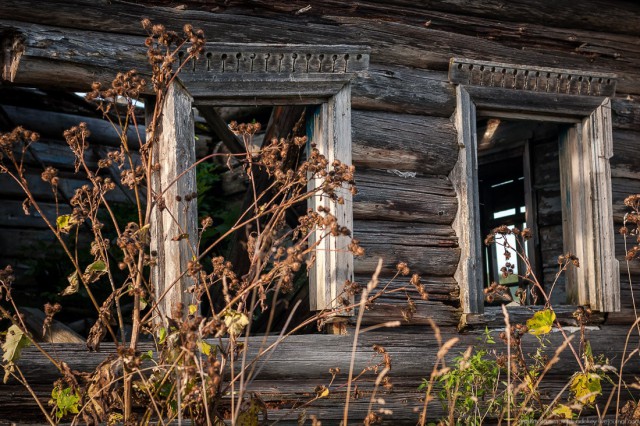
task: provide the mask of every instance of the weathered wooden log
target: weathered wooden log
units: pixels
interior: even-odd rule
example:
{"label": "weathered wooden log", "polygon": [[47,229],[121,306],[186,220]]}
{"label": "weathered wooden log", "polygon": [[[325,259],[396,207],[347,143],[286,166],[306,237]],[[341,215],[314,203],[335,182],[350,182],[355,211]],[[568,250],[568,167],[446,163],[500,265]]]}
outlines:
{"label": "weathered wooden log", "polygon": [[446,72],[421,70],[391,65],[372,63],[367,76],[358,78],[353,82],[353,96],[352,101],[354,108],[373,110],[381,110],[402,113],[447,117],[451,116],[455,107],[455,89],[448,81]]}
{"label": "weathered wooden log", "polygon": [[[626,178],[640,181],[640,158],[638,158],[638,140],[640,140],[640,132],[636,131],[622,130],[617,130],[613,132],[613,141],[614,155],[611,159],[611,170],[612,178]],[[638,189],[640,191],[640,183]]]}
{"label": "weathered wooden log", "polygon": [[[152,147],[154,164],[159,164],[159,170],[154,172],[151,179],[152,189],[156,197],[150,220],[151,252],[155,254],[156,263],[151,269],[151,278],[160,315],[162,320],[180,315],[174,311],[181,304],[187,306],[193,299],[185,290],[194,283],[187,273],[189,263],[198,253],[197,202],[195,160],[194,127],[192,99],[180,83],[174,81],[168,88],[157,128],[152,132],[146,133]],[[147,123],[152,123],[153,108],[147,107]]]}
{"label": "weathered wooden log", "polygon": [[[314,397],[313,389],[319,384],[328,384],[331,379],[330,368],[337,368],[341,370],[327,399],[322,399],[307,407],[307,415],[316,414],[325,422],[341,419],[344,399],[343,387],[351,358],[352,336],[320,335],[295,335],[280,343],[249,389],[268,401],[273,401],[274,410],[268,414],[273,421],[281,416],[295,420],[299,413],[284,410],[294,402]],[[373,344],[383,346],[392,358],[392,368],[390,375],[394,388],[390,391],[380,390],[380,396],[387,402],[383,405],[395,411],[392,417],[396,424],[408,421],[415,422],[422,403],[423,393],[416,393],[416,389],[423,377],[427,377],[435,361],[437,344],[428,325],[403,329],[392,328],[387,332],[378,330],[360,335],[355,356],[355,371],[359,372],[372,363]],[[31,346],[24,351],[19,364],[31,386],[45,403],[49,399],[53,381],[58,378],[58,373],[40,353]],[[56,352],[57,357],[65,360],[73,370],[90,371],[115,350],[112,344],[104,343],[102,353],[88,353],[83,345],[44,345],[45,349]],[[629,330],[627,326],[611,326],[601,330],[586,330],[595,354],[603,354],[617,367],[622,356],[623,345],[612,345],[611,342],[625,342]],[[0,394],[0,417],[9,420],[15,419],[24,422],[25,407],[35,407],[24,389],[12,380]],[[569,380],[571,374],[579,368],[570,350],[566,348],[541,384],[542,388],[552,399]],[[443,341],[456,337],[460,339],[446,355],[448,365],[469,346],[481,345],[481,333],[458,334],[450,328],[442,328]],[[353,417],[366,415],[375,374],[357,384],[364,398],[353,401]],[[525,354],[532,354],[539,346],[537,338],[526,334],[521,342]],[[546,346],[545,353],[551,355],[564,339],[559,332],[548,334],[550,341]],[[640,364],[631,362],[625,366],[625,374],[629,379],[640,373]],[[255,344],[248,344],[248,359],[253,359],[260,344],[256,339]],[[491,333],[498,343],[490,346],[506,353],[506,347],[497,339],[498,330]],[[428,409],[435,415],[441,415],[435,400]],[[629,348],[638,345],[637,333],[632,333]],[[32,419],[41,420],[38,410],[34,408]],[[142,344],[139,350],[153,349],[149,344]],[[567,329],[568,334],[575,334],[575,329]],[[276,339],[269,337],[268,344]]]}
{"label": "weathered wooden log", "polygon": [[352,115],[353,141],[353,157],[356,167],[364,166],[369,168],[392,169],[438,175],[447,175],[453,167],[458,150],[457,142],[453,126],[449,119],[378,112],[360,111],[354,111]]}
{"label": "weathered wooden log", "polygon": [[[430,0],[414,2],[407,0],[392,1],[372,0],[353,5],[337,0],[325,1],[305,10],[308,4],[301,0],[282,2],[263,0],[256,1],[236,0],[225,4],[227,13],[254,12],[257,5],[271,13],[304,14],[303,16],[329,16],[343,14],[361,17],[381,17],[388,16],[400,21],[439,28],[449,21],[453,25],[471,26],[470,32],[481,32],[475,23],[484,23],[488,26],[502,20],[501,27],[515,32],[514,36],[526,33],[532,27],[536,28],[542,22],[549,26],[549,30],[556,31],[563,28],[572,29],[574,34],[581,33],[575,29],[584,29],[609,33],[637,35],[640,33],[632,20],[640,14],[638,7],[622,7],[600,0],[591,0],[584,3],[585,10],[576,10],[568,5],[545,0],[539,3],[540,9],[530,10],[528,2],[521,0],[488,4],[479,0],[468,1],[464,5]],[[598,19],[593,16],[592,10],[597,10],[605,15]],[[620,26],[604,21],[610,15]],[[192,0],[185,3],[194,5],[199,3]]]}
{"label": "weathered wooden log", "polygon": [[[102,145],[116,147],[120,146],[120,139],[118,134],[111,123],[105,119],[92,117],[81,117],[81,116],[51,111],[44,113],[40,109],[32,108],[16,107],[4,104],[3,108],[9,117],[16,125],[20,125],[27,129],[34,131],[47,138],[54,139],[61,139],[65,130],[78,125],[81,121],[86,122],[91,134],[88,139],[88,144]],[[138,134],[143,137],[145,129],[143,125],[139,125],[137,133],[133,126],[128,129],[127,136],[128,142],[131,149],[137,150],[140,146],[140,142],[138,138]]]}
{"label": "weathered wooden log", "polygon": [[[505,327],[505,321],[503,312],[501,307],[485,307],[483,314],[465,314],[461,320],[461,328],[466,329],[485,329],[485,327],[494,328],[501,328]],[[528,319],[532,317],[535,312],[544,308],[541,306],[532,306],[528,307],[516,306],[507,308],[509,319],[511,325],[520,324],[525,324]],[[554,310],[557,319],[561,325],[571,327],[579,327],[579,324],[573,315],[577,308],[576,306],[554,306]],[[595,325],[602,324],[605,320],[605,315],[601,313],[593,313],[587,325]]]}
{"label": "weathered wooden log", "polygon": [[365,256],[355,259],[355,270],[357,274],[370,274],[375,271],[379,258],[383,258],[383,272],[395,272],[398,262],[406,262],[413,271],[420,274],[443,276],[452,276],[458,263],[459,253],[457,246],[457,240],[450,225],[437,225],[417,223],[372,221],[355,221],[354,235],[365,250]]}
{"label": "weathered wooden log", "polygon": [[[48,229],[47,225],[40,214],[33,208],[29,209],[30,215],[25,214],[22,207],[23,203],[21,201],[9,200],[4,200],[0,205],[0,222],[4,226],[14,228]],[[56,205],[52,203],[41,203],[39,205],[46,218],[55,226],[57,216]],[[71,208],[66,205],[61,205],[58,211],[60,215],[71,213]]]}
{"label": "weathered wooden log", "polygon": [[373,220],[377,219],[386,220],[448,224],[452,222],[458,207],[452,185],[446,177],[416,174],[391,170],[386,171],[369,169],[361,169],[357,172],[356,183],[359,192],[354,198],[354,219]]}
{"label": "weathered wooden log", "polygon": [[34,338],[41,342],[54,343],[71,344],[69,343],[81,344],[85,343],[85,339],[61,322],[54,319],[44,335],[42,334],[43,326],[46,316],[40,309],[27,307],[20,307],[20,312],[23,316],[26,325]]}
{"label": "weathered wooden log", "polygon": [[[6,4],[7,16],[20,16],[21,20],[64,26],[71,20],[79,28],[92,29],[96,27],[89,22],[102,22],[106,31],[134,34],[144,33],[136,20],[132,20],[130,16],[143,16],[179,28],[186,23],[203,28],[207,34],[215,34],[216,41],[225,41],[225,34],[233,35],[233,42],[308,43],[320,44],[338,36],[343,43],[360,43],[364,38],[372,48],[372,56],[378,57],[387,63],[394,63],[415,67],[445,70],[451,56],[481,57],[488,60],[510,58],[512,62],[533,63],[543,66],[565,66],[571,68],[582,68],[617,71],[621,78],[619,89],[624,93],[637,93],[638,88],[633,84],[637,72],[632,64],[624,64],[615,57],[603,55],[596,62],[592,54],[568,55],[566,49],[558,48],[558,53],[548,49],[538,51],[504,44],[494,41],[491,37],[479,38],[475,32],[473,35],[452,31],[465,25],[450,26],[441,30],[418,24],[399,21],[377,20],[337,13],[318,19],[295,20],[269,19],[261,9],[243,10],[242,15],[217,14],[195,11],[179,12],[166,8],[146,8],[135,5],[97,5],[79,1],[72,5],[59,2],[50,6],[57,9],[57,14],[47,14],[40,8],[32,6],[29,1],[13,1]],[[617,10],[614,15],[616,20],[627,19],[629,15]],[[630,75],[629,80],[623,75],[622,70]],[[546,28],[547,35],[551,32],[552,28]],[[393,41],[387,36],[394,33]],[[562,33],[559,38],[564,42]],[[273,31],[277,24],[278,31]]]}
{"label": "weathered wooden log", "polygon": [[[144,53],[144,41],[142,37],[109,34],[48,27],[40,25],[8,22],[0,20],[0,29],[4,27],[13,28],[18,26],[24,34],[25,39],[32,40],[32,45],[21,59],[19,70],[16,79],[16,84],[79,91],[88,91],[92,82],[96,81],[109,85],[117,72],[130,69],[137,69],[143,72],[148,72],[147,63]],[[433,114],[439,116],[450,116],[455,105],[454,91],[449,83],[445,72],[418,71],[400,67],[382,65],[372,68],[369,76],[357,78],[353,85],[353,105],[358,108],[384,110],[417,114]],[[87,46],[85,40],[101,38],[101,45]],[[51,80],[50,73],[53,68],[58,77],[55,81]],[[39,46],[46,45],[46,49]]]}
{"label": "weathered wooden log", "polygon": [[[51,85],[50,72],[54,69],[58,77],[55,81],[56,87],[74,90],[87,90],[92,81],[109,82],[117,71],[135,68],[144,70],[146,61],[140,37],[66,29],[13,21],[0,21],[0,28],[18,28],[22,31],[27,44],[16,79],[16,83],[43,86]],[[391,111],[450,116],[455,105],[453,89],[446,81],[445,72],[430,72],[400,68],[394,65],[378,64],[373,62],[369,79],[357,79],[353,87],[353,103],[355,107],[370,109],[385,109]],[[612,103],[614,128],[634,128],[640,124],[640,106],[632,100],[614,99]],[[100,44],[86,46],[86,39],[100,39]],[[510,51],[503,57],[514,61]],[[449,50],[445,55],[447,60],[455,51]],[[616,71],[617,67],[611,66],[606,71]],[[549,65],[568,65],[555,62]],[[624,87],[619,84],[619,91],[623,92]],[[527,58],[522,58],[522,62],[527,62]],[[415,56],[415,51],[410,52]]]}
{"label": "weathered wooden log", "polygon": [[[413,299],[413,307],[416,311],[410,314],[406,304],[377,302],[372,305],[364,314],[362,320],[362,325],[374,325],[390,321],[398,321],[403,325],[428,326],[432,321],[444,327],[457,326],[462,313],[461,309],[448,305],[439,302],[427,301]],[[356,323],[354,318],[352,324]]]}
{"label": "weathered wooden log", "polygon": [[[59,196],[58,201],[65,205],[74,194],[75,190],[86,184],[90,184],[88,180],[82,179],[82,176],[74,175],[67,172],[59,173],[60,180],[58,186]],[[35,168],[34,172],[29,172],[25,174],[29,188],[32,193],[37,200],[45,202],[54,201],[55,197],[50,184],[41,180],[41,175]],[[13,179],[6,175],[0,173],[0,197],[5,198],[22,199],[26,198],[23,190]],[[120,203],[125,203],[130,202],[130,198],[125,194],[121,188],[117,187],[112,191],[108,192],[105,197],[109,202]]]}
{"label": "weathered wooden log", "polygon": [[[405,303],[407,299],[407,295],[415,300],[420,299],[420,295],[414,287],[409,281],[410,277],[399,276],[392,279],[395,274],[382,274],[379,278],[380,283],[376,289],[380,290],[386,287],[386,291],[382,293],[378,300],[384,303],[391,303],[401,304]],[[427,275],[423,275],[420,280],[431,301],[444,302],[453,306],[459,305],[459,294],[460,290],[456,281],[451,277],[447,277]],[[355,275],[355,281],[362,285],[366,285],[371,279],[371,274]]]}

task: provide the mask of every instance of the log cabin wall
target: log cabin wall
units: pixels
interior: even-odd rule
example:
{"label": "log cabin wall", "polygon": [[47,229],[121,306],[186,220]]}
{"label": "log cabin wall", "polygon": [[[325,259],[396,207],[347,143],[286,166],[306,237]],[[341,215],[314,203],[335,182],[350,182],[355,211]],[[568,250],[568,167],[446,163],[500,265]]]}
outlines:
{"label": "log cabin wall", "polygon": [[[458,157],[457,135],[451,119],[456,103],[454,86],[448,82],[447,71],[450,57],[617,73],[618,77],[617,95],[612,99],[614,152],[611,162],[616,229],[621,225],[625,209],[621,201],[629,194],[640,192],[640,103],[640,5],[632,2],[585,0],[577,4],[547,0],[534,3],[524,0],[447,2],[441,1],[370,0],[356,3],[328,0],[317,4],[306,1],[182,1],[178,7],[149,6],[103,0],[50,0],[45,8],[36,0],[5,0],[0,3],[0,31],[6,38],[18,32],[22,50],[14,80],[15,84],[82,91],[94,80],[109,81],[115,70],[145,69],[144,33],[139,22],[143,16],[177,30],[187,23],[204,30],[209,41],[224,42],[339,44],[367,45],[372,49],[369,75],[352,82],[353,159],[357,169],[358,194],[354,199],[354,233],[368,253],[355,263],[356,276],[363,281],[373,273],[378,255],[384,257],[384,277],[392,275],[397,261],[405,261],[424,278],[430,301],[416,301],[418,309],[411,323],[403,322],[403,328],[371,335],[359,347],[376,342],[389,345],[393,355],[410,354],[415,363],[401,368],[397,389],[413,389],[425,374],[421,365],[432,366],[434,342],[422,344],[428,318],[433,318],[449,336],[456,335],[460,318],[459,289],[453,277],[460,255],[452,225],[459,204],[448,176]],[[305,373],[306,385],[319,379],[334,361],[347,356],[350,339],[322,343],[332,355],[317,361],[315,370],[304,363],[305,353],[283,352],[282,366]],[[623,340],[625,325],[635,320],[621,239],[616,253],[621,262],[622,312],[607,316],[603,332],[592,332],[604,342],[616,336]],[[403,318],[400,311],[407,299],[399,293],[385,298],[365,316],[366,324]],[[417,419],[412,407],[422,406],[418,394],[414,400],[388,400],[407,419]],[[304,392],[304,380],[280,381],[282,391],[298,395]],[[321,415],[340,417],[330,400],[318,402]],[[293,377],[270,370],[266,372],[264,387],[269,388],[271,379]],[[558,198],[548,199],[549,213],[561,210]],[[640,266],[631,265],[632,279],[640,279]],[[469,334],[460,345],[476,343],[477,337]],[[78,360],[80,366],[91,362]],[[362,354],[358,363],[369,356]]]}
{"label": "log cabin wall", "polygon": [[[632,23],[640,14],[640,7],[621,2],[618,7],[592,0],[583,12],[549,3],[546,8],[530,11],[525,2],[510,2],[502,7],[472,1],[463,7],[432,1],[421,5],[398,1],[393,4],[373,1],[353,5],[331,1],[307,8],[303,2],[231,2],[219,3],[191,2],[180,8],[148,7],[125,3],[49,2],[50,14],[31,1],[7,0],[0,5],[0,28],[6,36],[20,34],[22,48],[14,83],[69,90],[86,90],[93,80],[109,81],[112,70],[144,67],[143,32],[137,19],[143,16],[177,29],[187,22],[204,29],[209,40],[218,42],[331,43],[363,44],[372,47],[370,74],[353,83],[353,158],[358,170],[359,193],[354,200],[355,235],[367,250],[366,256],[356,261],[356,275],[363,281],[373,272],[378,255],[384,258],[384,276],[391,276],[398,261],[407,261],[414,272],[423,275],[432,300],[419,302],[412,324],[422,324],[431,316],[440,324],[455,326],[459,320],[458,288],[452,277],[458,262],[457,240],[451,226],[458,204],[448,176],[457,157],[456,131],[450,119],[455,106],[455,91],[447,77],[448,60],[455,55],[476,59],[618,73],[617,95],[612,103],[614,115],[614,155],[612,166],[616,226],[620,224],[625,210],[621,202],[627,194],[640,192],[640,162],[634,146],[640,124],[640,110],[635,99],[640,93],[638,32]],[[399,296],[384,298],[365,320],[401,319],[399,305],[407,299]],[[631,322],[628,280],[623,279],[623,313],[612,315],[614,321]],[[587,10],[599,10],[607,16],[593,20]],[[548,200],[550,209],[559,208],[557,197]],[[622,242],[617,255],[623,260]]]}

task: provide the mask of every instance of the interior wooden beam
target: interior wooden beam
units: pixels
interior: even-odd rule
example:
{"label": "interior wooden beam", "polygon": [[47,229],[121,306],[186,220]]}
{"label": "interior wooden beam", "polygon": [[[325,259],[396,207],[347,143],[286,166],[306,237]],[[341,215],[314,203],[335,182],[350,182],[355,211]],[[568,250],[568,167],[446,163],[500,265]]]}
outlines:
{"label": "interior wooden beam", "polygon": [[246,152],[245,148],[239,138],[229,129],[228,125],[216,111],[213,106],[203,105],[197,106],[197,108],[201,116],[205,119],[206,123],[215,134],[220,138],[227,149],[233,154],[242,154]]}

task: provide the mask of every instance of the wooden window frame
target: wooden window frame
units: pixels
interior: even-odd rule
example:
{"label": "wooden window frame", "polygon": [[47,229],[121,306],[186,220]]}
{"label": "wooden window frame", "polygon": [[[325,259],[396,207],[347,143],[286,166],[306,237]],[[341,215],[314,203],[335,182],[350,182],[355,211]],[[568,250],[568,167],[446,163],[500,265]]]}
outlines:
{"label": "wooden window frame", "polygon": [[450,63],[449,78],[456,85],[457,105],[453,118],[457,130],[460,150],[458,160],[450,176],[459,200],[459,207],[453,226],[458,236],[461,256],[455,276],[460,286],[462,308],[465,314],[481,314],[485,312],[482,278],[482,253],[483,237],[480,233],[478,186],[476,119],[481,116],[565,122],[573,124],[570,136],[560,143],[561,168],[561,189],[563,216],[563,238],[565,251],[570,251],[580,258],[581,267],[570,271],[567,277],[568,294],[573,295],[570,303],[589,306],[595,310],[603,312],[620,311],[620,286],[619,265],[615,257],[610,162],[613,153],[610,97],[615,93],[615,74],[591,74],[579,71],[495,63],[453,58]]}
{"label": "wooden window frame", "polygon": [[[321,154],[325,155],[331,164],[336,158],[347,164],[352,164],[351,143],[351,80],[367,72],[369,61],[369,49],[361,46],[276,45],[260,44],[227,44],[207,43],[203,60],[185,68],[169,89],[154,150],[154,158],[161,163],[161,168],[152,181],[154,193],[164,192],[164,200],[167,208],[180,213],[175,221],[154,206],[151,230],[151,248],[159,254],[152,273],[161,314],[170,316],[177,303],[190,304],[191,295],[184,291],[193,283],[183,274],[197,249],[191,241],[197,241],[197,206],[194,198],[187,208],[177,208],[176,196],[195,191],[196,183],[195,168],[188,169],[195,163],[193,107],[209,107],[219,105],[278,105],[315,104],[319,105],[314,115],[312,141]],[[347,248],[349,238],[329,235],[317,247],[315,262],[309,274],[311,310],[333,309],[342,306],[336,297],[341,293],[345,281],[354,279],[353,255]],[[319,195],[309,200],[309,207],[315,209],[322,205],[336,216],[340,224],[352,230],[353,220],[352,195],[344,187],[340,193],[345,203],[339,204]],[[192,237],[175,242],[171,240],[172,236],[187,233]],[[309,239],[312,243],[319,238],[321,231]],[[321,182],[310,182],[314,187]],[[179,177],[177,184],[169,185]]]}

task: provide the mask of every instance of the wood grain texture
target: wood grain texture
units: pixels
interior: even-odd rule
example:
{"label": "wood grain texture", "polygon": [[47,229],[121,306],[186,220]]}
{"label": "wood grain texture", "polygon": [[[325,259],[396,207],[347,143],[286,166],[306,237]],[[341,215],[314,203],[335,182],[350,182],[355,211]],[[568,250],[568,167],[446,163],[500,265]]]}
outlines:
{"label": "wood grain texture", "polygon": [[458,142],[460,149],[457,162],[450,174],[450,177],[460,204],[452,226],[459,240],[460,252],[460,260],[454,275],[460,286],[462,308],[464,313],[482,313],[484,306],[484,296],[482,292],[481,270],[479,262],[482,260],[479,209],[477,150],[476,121],[476,111],[475,106],[468,92],[462,86],[457,87],[457,106],[454,118],[458,136]]}
{"label": "wood grain texture", "polygon": [[194,129],[192,98],[178,82],[173,82],[168,89],[163,107],[157,134],[148,133],[147,137],[152,141],[153,161],[160,165],[160,170],[152,174],[151,183],[155,197],[161,197],[165,208],[160,208],[157,203],[153,208],[150,223],[151,242],[150,247],[152,252],[157,252],[156,265],[152,267],[151,278],[161,318],[173,317],[174,308],[181,302],[186,307],[191,301],[191,297],[186,291],[193,283],[192,279],[186,275],[188,262],[198,254],[197,208],[195,158]]}
{"label": "wood grain texture", "polygon": [[[351,357],[352,336],[320,335],[295,335],[279,344],[250,389],[266,399],[280,402],[270,414],[271,419],[282,417],[296,420],[297,412],[288,413],[284,408],[310,394],[318,384],[327,384],[331,379],[329,368],[338,368],[347,372]],[[420,395],[414,391],[435,362],[437,344],[429,326],[407,327],[402,333],[396,327],[383,332],[378,330],[360,334],[355,354],[355,370],[360,371],[371,363],[373,344],[383,346],[391,357],[393,365],[390,375],[395,388],[382,394],[389,408],[395,410],[390,424],[416,422],[417,415],[414,409],[422,406]],[[53,381],[58,378],[58,373],[40,353],[31,346],[23,352],[20,367],[37,394],[42,396],[44,403],[49,399]],[[61,358],[66,360],[73,370],[90,371],[106,358],[106,353],[115,351],[113,345],[106,343],[101,346],[105,352],[88,353],[83,345],[45,345],[45,350],[54,351]],[[26,407],[32,407],[25,390],[11,381],[0,395],[0,418],[24,421],[27,414],[36,421],[40,420],[38,409],[26,413]],[[619,345],[611,345],[611,341],[625,341],[628,331],[627,326],[609,326],[604,329],[587,331],[594,353],[601,353],[613,362],[614,366],[619,365],[623,348]],[[318,414],[323,422],[332,423],[341,419],[344,399],[342,387],[346,380],[346,373],[340,373],[327,401],[321,400],[307,407],[307,414]],[[544,388],[553,396],[569,381],[569,372],[577,368],[572,354],[566,349],[543,381]],[[447,364],[470,346],[477,346],[482,336],[478,333],[458,334],[453,326],[441,329],[443,341],[455,337],[461,339],[446,355]],[[353,417],[365,417],[375,375],[371,373],[370,380],[359,383],[363,398],[354,401]],[[533,354],[539,345],[535,336],[525,335],[521,341],[524,354]],[[553,332],[548,335],[550,341],[545,352],[550,357],[563,340],[561,333]],[[629,380],[640,373],[639,363],[629,363],[624,369]],[[260,345],[257,340],[248,346],[248,359],[253,359]],[[439,401],[434,401],[430,407],[434,416],[439,416]],[[498,331],[492,331],[499,351],[507,351],[497,337]],[[630,347],[638,345],[638,337],[632,333]],[[141,344],[140,351],[151,349],[151,345]],[[274,343],[275,337],[269,337],[266,344]]]}
{"label": "wood grain texture", "polygon": [[354,164],[358,167],[363,167],[383,169],[391,169],[437,175],[447,175],[453,167],[457,156],[458,148],[453,125],[449,119],[441,118],[369,111],[354,111],[352,115],[353,129],[353,150]]}
{"label": "wood grain texture", "polygon": [[354,198],[354,218],[368,220],[376,219],[406,222],[416,222],[446,224],[451,224],[456,213],[458,206],[453,187],[449,179],[443,176],[424,175],[419,173],[406,175],[394,170],[358,169],[356,177],[358,193]]}
{"label": "wood grain texture", "polygon": [[[346,236],[337,236],[329,235],[320,241],[320,230],[310,238],[310,244],[320,243],[316,249],[315,261],[310,272],[309,287],[309,299],[311,310],[321,310],[340,306],[338,298],[346,280],[353,280],[354,268],[353,253],[347,249],[351,240]],[[320,106],[313,118],[313,130],[312,141],[321,154],[326,157],[330,165],[337,161],[347,165],[352,165],[351,142],[351,117],[350,86],[347,84],[326,103]],[[335,216],[339,224],[348,228],[353,229],[353,205],[351,192],[344,186],[336,191],[336,195],[345,201],[341,204],[319,193],[309,200],[308,206],[315,211],[321,206]],[[310,190],[322,186],[322,177],[309,182]],[[344,312],[345,317],[352,314]]]}
{"label": "wood grain texture", "polygon": [[[180,28],[187,22],[201,28],[218,42],[249,43],[283,43],[326,44],[327,40],[339,39],[341,43],[360,44],[364,38],[372,49],[372,57],[383,58],[385,64],[396,63],[411,67],[445,70],[451,56],[457,56],[506,62],[529,63],[545,66],[560,66],[579,69],[598,69],[602,71],[615,71],[621,74],[620,90],[624,93],[633,93],[637,72],[632,61],[626,61],[605,45],[595,44],[592,52],[575,41],[578,37],[559,32],[542,47],[526,48],[532,37],[527,36],[514,43],[506,43],[501,39],[496,40],[493,34],[501,29],[500,21],[487,25],[482,31],[470,32],[459,29],[465,27],[464,16],[458,19],[458,25],[448,24],[445,28],[423,24],[429,20],[401,19],[397,14],[370,16],[355,16],[343,6],[324,16],[314,16],[316,11],[303,15],[303,19],[282,19],[283,12],[269,13],[266,7],[247,3],[223,14],[194,10],[179,11],[169,8],[150,8],[138,5],[122,4],[81,3],[67,4],[60,2],[51,5],[58,13],[48,15],[28,1],[8,1],[5,10],[22,20],[63,26],[72,21],[77,28],[94,29],[93,22],[101,22],[105,31],[128,34],[143,34],[138,22],[133,16],[143,16]],[[503,18],[505,23],[513,25],[511,33],[519,34],[527,31],[522,25],[517,25],[509,18]],[[630,15],[621,13],[619,8],[610,17],[618,21],[628,20]],[[554,28],[541,26],[549,36]],[[618,72],[621,67],[626,74]]]}
{"label": "wood grain texture", "polygon": [[614,96],[617,78],[616,74],[606,73],[591,73],[587,71],[524,65],[495,62],[473,60],[461,58],[451,58],[449,68],[449,78],[452,83],[457,84],[488,87],[494,87],[522,91],[529,91],[545,93],[557,93],[587,96]]}
{"label": "wood grain texture", "polygon": [[358,275],[370,275],[375,271],[379,258],[383,258],[383,272],[388,273],[395,273],[398,262],[406,262],[413,272],[427,276],[452,276],[458,263],[459,251],[455,234],[450,225],[381,221],[364,221],[356,220],[354,227],[354,237],[359,240],[365,251],[365,255],[355,259],[355,270]]}

